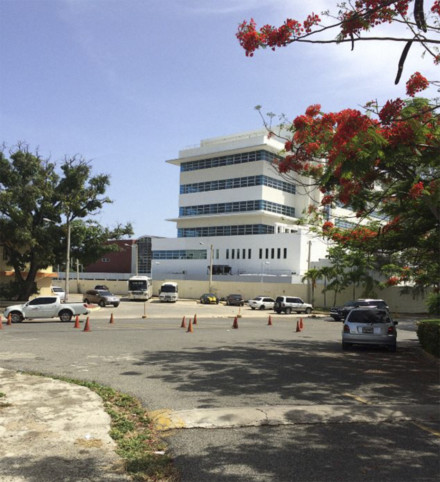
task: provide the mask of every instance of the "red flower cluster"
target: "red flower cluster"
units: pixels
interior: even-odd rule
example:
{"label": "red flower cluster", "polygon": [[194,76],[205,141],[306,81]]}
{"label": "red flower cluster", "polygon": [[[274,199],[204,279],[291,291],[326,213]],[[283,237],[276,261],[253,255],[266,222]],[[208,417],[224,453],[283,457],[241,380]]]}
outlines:
{"label": "red flower cluster", "polygon": [[397,276],[392,276],[386,281],[386,285],[389,286],[394,286],[398,284],[400,280],[399,279]]}
{"label": "red flower cluster", "polygon": [[353,35],[359,35],[362,30],[368,30],[372,27],[386,22],[390,23],[397,15],[407,15],[409,0],[400,0],[391,2],[388,0],[356,0],[353,10],[342,12],[339,18],[342,23],[341,34],[345,37]]}
{"label": "red flower cluster", "polygon": [[440,0],[436,0],[431,8],[431,10],[432,12],[437,14],[440,15]]}
{"label": "red flower cluster", "polygon": [[327,221],[323,224],[322,228],[323,232],[326,232],[334,228],[334,224],[332,222],[328,221]]}
{"label": "red flower cluster", "polygon": [[415,72],[410,78],[406,84],[406,88],[408,96],[414,97],[416,93],[425,90],[429,85],[429,81],[423,76],[418,72]]}
{"label": "red flower cluster", "polygon": [[308,15],[307,19],[304,22],[304,28],[307,33],[309,33],[312,31],[311,27],[315,25],[318,25],[321,20],[319,16],[313,13],[309,15]]}
{"label": "red flower cluster", "polygon": [[388,125],[398,117],[404,105],[404,101],[399,98],[395,100],[391,100],[387,101],[385,105],[382,108],[379,113],[379,117],[383,125]]}
{"label": "red flower cluster", "polygon": [[409,196],[414,199],[415,199],[419,198],[422,194],[424,189],[424,185],[423,182],[420,181],[412,186],[409,192]]}

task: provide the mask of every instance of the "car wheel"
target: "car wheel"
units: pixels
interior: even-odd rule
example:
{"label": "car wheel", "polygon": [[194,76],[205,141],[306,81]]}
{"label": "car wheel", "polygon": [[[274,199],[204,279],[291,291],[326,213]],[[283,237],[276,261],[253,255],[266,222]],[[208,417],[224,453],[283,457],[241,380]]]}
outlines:
{"label": "car wheel", "polygon": [[310,308],[306,308],[305,312],[306,314],[310,314],[312,311],[312,309]]}
{"label": "car wheel", "polygon": [[119,303],[113,303],[113,305],[116,309],[119,305]]}
{"label": "car wheel", "polygon": [[288,308],[286,308],[285,311],[286,314],[291,314],[292,310],[290,307]]}
{"label": "car wheel", "polygon": [[99,303],[100,308],[101,307],[105,307],[106,305],[105,306],[105,301],[101,300]]}
{"label": "car wheel", "polygon": [[72,313],[71,312],[67,310],[64,310],[59,313],[59,315],[60,321],[64,322],[68,322],[71,321],[72,317]]}
{"label": "car wheel", "polygon": [[342,342],[342,350],[346,350],[351,346],[350,343]]}
{"label": "car wheel", "polygon": [[21,313],[17,312],[12,312],[10,313],[11,317],[11,322],[14,323],[22,322],[23,321],[23,317]]}
{"label": "car wheel", "polygon": [[88,299],[84,299],[84,303],[86,304],[90,304],[89,300]]}
{"label": "car wheel", "polygon": [[[255,307],[251,307],[252,310],[255,310]],[[261,309],[261,308],[260,307],[260,309]]]}
{"label": "car wheel", "polygon": [[281,312],[281,310],[273,310],[278,314],[282,313]]}
{"label": "car wheel", "polygon": [[266,309],[265,308],[264,304],[263,306],[262,304],[259,309],[262,310]]}

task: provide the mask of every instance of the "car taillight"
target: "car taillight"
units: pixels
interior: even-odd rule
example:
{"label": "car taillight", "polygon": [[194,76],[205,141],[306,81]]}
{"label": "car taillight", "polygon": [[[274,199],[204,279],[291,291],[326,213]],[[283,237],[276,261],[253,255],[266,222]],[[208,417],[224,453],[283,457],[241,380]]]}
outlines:
{"label": "car taillight", "polygon": [[389,326],[387,332],[389,334],[394,334],[395,331],[393,326]]}
{"label": "car taillight", "polygon": [[345,323],[343,330],[345,333],[350,333],[350,329],[348,325],[346,324]]}

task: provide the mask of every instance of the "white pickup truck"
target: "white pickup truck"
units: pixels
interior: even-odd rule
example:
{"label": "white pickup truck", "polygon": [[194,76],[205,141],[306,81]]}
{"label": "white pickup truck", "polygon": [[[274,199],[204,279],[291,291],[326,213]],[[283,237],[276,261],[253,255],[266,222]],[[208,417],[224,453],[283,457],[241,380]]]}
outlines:
{"label": "white pickup truck", "polygon": [[15,305],[7,307],[4,312],[4,317],[11,315],[11,323],[21,322],[25,319],[50,318],[59,317],[61,321],[70,321],[74,315],[85,315],[89,313],[89,311],[86,304],[80,303],[61,303],[60,298],[56,296],[40,296],[20,305]]}

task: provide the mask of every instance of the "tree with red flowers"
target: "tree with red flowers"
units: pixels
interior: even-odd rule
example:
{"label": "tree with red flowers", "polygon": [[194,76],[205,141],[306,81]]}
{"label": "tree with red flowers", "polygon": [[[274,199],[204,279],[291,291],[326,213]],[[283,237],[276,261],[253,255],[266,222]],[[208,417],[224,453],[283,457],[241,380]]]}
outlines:
{"label": "tree with red flowers", "polygon": [[[330,23],[324,24],[320,16],[313,12],[308,15],[303,22],[289,18],[279,27],[265,25],[258,30],[254,20],[244,21],[240,24],[236,35],[247,56],[253,56],[256,50],[269,47],[273,50],[277,48],[297,43],[332,44],[350,43],[353,50],[358,41],[399,42],[404,44],[397,68],[396,83],[399,82],[403,67],[408,54],[413,44],[419,44],[436,64],[440,63],[439,47],[440,43],[440,0],[434,0],[426,15],[424,8],[424,0],[357,0],[337,4],[339,10],[335,15],[326,12],[322,15],[332,19]],[[375,36],[370,33],[373,28],[386,23],[401,26],[402,35],[380,36]],[[409,6],[413,4],[413,16],[408,16]],[[336,31],[336,36],[329,38],[328,34]]]}
{"label": "tree with red flowers", "polygon": [[[438,102],[414,97],[431,83],[417,71],[406,83],[408,99],[393,99],[380,106],[374,102],[368,102],[362,111],[348,108],[338,112],[323,112],[320,105],[311,105],[306,112],[283,126],[285,149],[284,155],[277,167],[282,174],[300,179],[302,175],[313,180],[323,194],[320,208],[311,210],[315,220],[320,222],[322,234],[349,251],[359,250],[376,257],[376,264],[387,277],[385,284],[391,285],[406,282],[415,282],[417,287],[440,286],[440,126]],[[252,56],[256,49],[267,47],[274,48],[297,43],[328,43],[355,42],[367,40],[405,42],[398,64],[396,83],[400,80],[403,65],[413,43],[419,43],[436,64],[440,62],[438,46],[440,42],[440,0],[433,1],[426,15],[423,0],[357,0],[339,5],[339,13],[330,17],[337,20],[326,26],[316,14],[310,14],[304,22],[288,19],[281,28],[266,26],[257,31],[254,20],[241,23],[237,36],[247,55]],[[410,33],[400,37],[372,37],[370,33],[373,28],[386,22],[400,24]],[[319,37],[332,30],[339,32],[334,40],[326,40]],[[351,214],[341,223],[341,207]],[[410,4],[414,8],[412,17],[407,16]]]}

